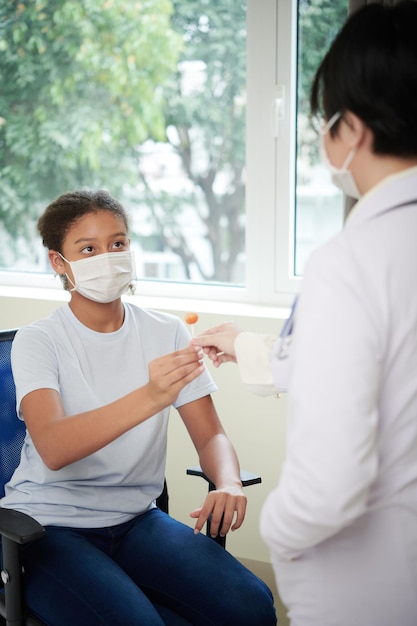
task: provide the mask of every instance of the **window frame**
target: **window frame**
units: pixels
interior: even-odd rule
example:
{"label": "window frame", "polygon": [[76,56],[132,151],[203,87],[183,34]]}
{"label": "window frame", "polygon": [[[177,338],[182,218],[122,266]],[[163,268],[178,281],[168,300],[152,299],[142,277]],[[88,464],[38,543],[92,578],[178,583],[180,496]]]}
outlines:
{"label": "window frame", "polygon": [[[265,304],[288,305],[299,290],[300,280],[293,272],[295,220],[296,122],[297,0],[248,0],[248,62],[247,73],[248,95],[247,132],[247,246],[247,288],[249,297]],[[277,98],[282,98],[281,116],[277,109]]]}
{"label": "window frame", "polygon": [[[157,296],[217,301],[225,301],[270,306],[289,306],[300,285],[300,278],[293,276],[295,212],[296,104],[296,74],[297,0],[247,0],[247,89],[246,192],[246,286],[183,283],[167,281],[138,280],[137,294],[143,296]],[[0,270],[0,286],[12,286],[63,290],[60,281],[50,275]],[[277,119],[277,97],[283,93],[284,99],[281,107],[282,119]]]}

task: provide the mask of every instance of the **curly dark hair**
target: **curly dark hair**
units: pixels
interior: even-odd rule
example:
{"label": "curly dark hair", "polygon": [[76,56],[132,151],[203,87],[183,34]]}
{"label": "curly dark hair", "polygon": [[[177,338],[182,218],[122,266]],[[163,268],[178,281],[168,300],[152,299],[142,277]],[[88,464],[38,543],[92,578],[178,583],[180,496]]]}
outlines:
{"label": "curly dark hair", "polygon": [[107,211],[112,213],[122,219],[128,231],[129,229],[129,222],[127,214],[122,205],[116,200],[105,190],[92,191],[84,190],[78,190],[72,192],[66,193],[55,199],[45,210],[38,220],[37,227],[42,239],[43,245],[50,250],[54,250],[61,253],[63,242],[67,233],[70,228],[78,219],[87,214],[102,211]]}

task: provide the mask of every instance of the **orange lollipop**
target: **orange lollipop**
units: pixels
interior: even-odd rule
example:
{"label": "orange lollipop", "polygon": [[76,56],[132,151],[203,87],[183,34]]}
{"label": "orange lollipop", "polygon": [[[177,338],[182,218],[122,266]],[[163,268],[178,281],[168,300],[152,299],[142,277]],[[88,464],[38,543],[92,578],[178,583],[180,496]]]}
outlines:
{"label": "orange lollipop", "polygon": [[190,331],[192,336],[194,336],[194,326],[198,321],[198,316],[196,313],[190,312],[185,315],[185,321],[190,327]]}

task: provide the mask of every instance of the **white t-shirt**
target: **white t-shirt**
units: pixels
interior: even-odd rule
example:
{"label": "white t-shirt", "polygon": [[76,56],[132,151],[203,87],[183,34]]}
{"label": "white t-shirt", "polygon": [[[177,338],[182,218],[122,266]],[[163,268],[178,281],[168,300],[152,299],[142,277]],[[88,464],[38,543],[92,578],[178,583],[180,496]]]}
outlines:
{"label": "white t-shirt", "polygon": [[[110,333],[98,333],[84,326],[73,314],[68,305],[59,308],[50,317],[23,328],[16,334],[12,350],[12,365],[16,388],[18,413],[22,398],[31,391],[42,388],[50,388],[59,391],[67,416],[104,406],[148,382],[148,363],[155,358],[187,346],[190,340],[189,333],[180,319],[171,315],[144,309],[125,303],[125,322],[118,331]],[[83,527],[102,527],[122,523],[154,506],[154,501],[162,490],[165,472],[166,448],[169,407],[127,432],[97,452],[56,471],[49,470],[39,456],[28,433],[23,446],[20,464],[5,489],[6,495],[0,502],[1,506],[17,509],[32,516],[44,525]],[[206,371],[181,391],[174,405],[178,407],[207,395],[217,389],[210,376]]]}

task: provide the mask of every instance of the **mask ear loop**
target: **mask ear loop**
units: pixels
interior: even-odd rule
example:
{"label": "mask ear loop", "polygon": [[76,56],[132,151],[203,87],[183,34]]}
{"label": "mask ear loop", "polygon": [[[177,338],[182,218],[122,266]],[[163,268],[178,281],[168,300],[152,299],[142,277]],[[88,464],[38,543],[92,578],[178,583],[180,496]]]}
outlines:
{"label": "mask ear loop", "polygon": [[69,284],[69,280],[67,275],[65,272],[61,274],[60,274],[56,272],[54,274],[54,278],[59,277],[59,278],[61,281],[63,287],[66,291],[70,291]]}
{"label": "mask ear loop", "polygon": [[71,291],[70,286],[70,281],[67,274],[65,273],[63,273],[60,277],[65,290],[70,292]]}
{"label": "mask ear loop", "polygon": [[[133,281],[137,281],[137,277],[136,272],[135,270],[135,276],[129,284],[128,287],[128,292],[127,290],[128,295],[132,296],[135,294],[136,290],[136,286]],[[132,262],[134,262],[134,252],[129,250],[131,254]],[[136,266],[135,269],[136,271]]]}
{"label": "mask ear loop", "polygon": [[341,118],[342,114],[341,112],[336,112],[324,126],[321,130],[320,132],[323,136],[327,134],[327,133],[333,126],[336,122],[337,120]]}
{"label": "mask ear loop", "polygon": [[345,161],[342,167],[342,169],[348,169],[349,166],[353,159],[355,155],[357,150],[356,147],[353,147],[347,156]]}
{"label": "mask ear loop", "polygon": [[[64,274],[59,274],[61,280],[65,290],[70,292],[74,290],[75,290],[75,285],[71,280],[66,272],[62,273]],[[70,265],[72,263],[66,259],[58,250],[57,252],[61,259]],[[72,290],[70,286],[70,285],[72,285]]]}
{"label": "mask ear loop", "polygon": [[[336,121],[342,117],[342,112],[336,112],[325,125],[321,131],[322,136],[326,135],[336,122]],[[342,166],[342,169],[347,169],[352,161],[356,153],[356,148],[352,148],[352,149],[347,156]]]}

